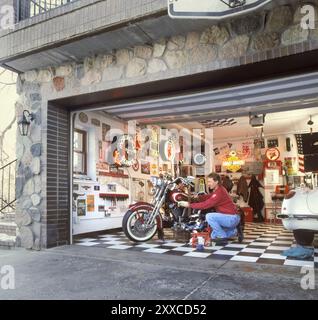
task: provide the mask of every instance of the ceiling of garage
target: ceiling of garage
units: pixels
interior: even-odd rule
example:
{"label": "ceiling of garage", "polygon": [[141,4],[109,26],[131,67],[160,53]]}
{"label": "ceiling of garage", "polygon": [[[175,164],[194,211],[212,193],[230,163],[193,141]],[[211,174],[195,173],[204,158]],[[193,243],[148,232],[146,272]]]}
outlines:
{"label": "ceiling of garage", "polygon": [[[266,116],[265,134],[282,129],[286,125],[286,129],[299,130],[298,126],[298,122],[303,124],[310,114],[317,114],[318,100],[318,72],[306,74],[259,82],[226,88],[201,92],[185,95],[177,95],[161,99],[146,100],[138,102],[114,105],[97,108],[107,114],[125,121],[132,120],[136,120],[140,123],[149,124],[157,124],[167,126],[170,124],[181,123],[185,126],[191,126],[194,121],[197,127],[204,127],[197,121],[216,119],[246,117],[239,120],[237,124],[231,126],[230,134],[237,137],[238,131],[253,135],[252,129],[248,123],[248,114],[259,114],[263,113],[268,114],[286,111],[283,115],[278,114]],[[305,108],[309,111],[297,111],[301,108]],[[272,124],[269,132],[266,131],[270,124]],[[293,125],[296,129],[291,129]]]}
{"label": "ceiling of garage", "polygon": [[[310,127],[307,123],[311,115],[314,123],[312,127],[314,132],[318,131],[318,107],[315,108],[309,108],[289,111],[266,114],[264,128],[263,128],[265,137],[273,136],[281,134],[296,133],[306,133],[310,132]],[[238,117],[234,118],[236,124],[220,127],[213,127],[213,134],[215,139],[220,140],[232,138],[233,139],[245,137],[255,137],[260,135],[260,129],[253,128],[249,123],[249,117],[245,116],[246,117]],[[189,129],[204,128],[202,124],[198,122],[192,121],[193,122],[169,124],[162,123],[161,125],[169,129],[174,128],[180,129],[185,128]]]}

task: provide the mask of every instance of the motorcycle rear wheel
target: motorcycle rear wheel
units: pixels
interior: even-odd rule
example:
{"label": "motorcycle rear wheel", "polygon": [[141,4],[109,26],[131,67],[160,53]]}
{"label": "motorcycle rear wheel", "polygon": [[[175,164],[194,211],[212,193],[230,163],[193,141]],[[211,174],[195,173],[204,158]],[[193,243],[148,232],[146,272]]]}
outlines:
{"label": "motorcycle rear wheel", "polygon": [[153,212],[148,210],[142,209],[144,210],[138,210],[134,211],[128,210],[124,216],[122,226],[125,234],[131,241],[138,242],[144,242],[148,241],[153,238],[156,233],[158,228],[157,223],[157,218],[154,222],[154,225],[146,229],[144,225],[146,221],[148,216]]}

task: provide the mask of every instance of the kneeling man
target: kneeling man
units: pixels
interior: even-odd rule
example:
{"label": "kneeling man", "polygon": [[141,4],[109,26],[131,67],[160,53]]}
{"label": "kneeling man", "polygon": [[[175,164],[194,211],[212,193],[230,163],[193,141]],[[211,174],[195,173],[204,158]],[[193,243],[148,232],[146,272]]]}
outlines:
{"label": "kneeling man", "polygon": [[221,185],[221,177],[215,173],[208,174],[208,187],[214,192],[204,197],[202,202],[195,203],[191,203],[183,201],[179,202],[179,206],[202,210],[214,208],[216,212],[206,214],[206,219],[212,230],[211,239],[221,244],[226,244],[227,239],[237,236],[239,237],[239,242],[242,242],[243,238],[243,234],[240,225],[240,216],[237,211],[236,206],[233,202],[226,189]]}

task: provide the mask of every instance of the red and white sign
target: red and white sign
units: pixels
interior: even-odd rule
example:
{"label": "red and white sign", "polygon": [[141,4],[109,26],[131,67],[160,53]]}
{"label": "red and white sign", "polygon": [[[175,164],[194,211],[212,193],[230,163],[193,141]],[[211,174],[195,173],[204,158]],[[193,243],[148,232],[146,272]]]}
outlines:
{"label": "red and white sign", "polygon": [[270,161],[274,161],[278,160],[280,156],[280,152],[279,149],[275,148],[270,148],[268,149],[267,149],[265,153],[266,159]]}
{"label": "red and white sign", "polygon": [[190,18],[195,19],[199,18],[204,19],[213,19],[218,20],[226,17],[230,17],[239,15],[256,10],[260,8],[272,0],[168,0],[168,13],[171,18]]}

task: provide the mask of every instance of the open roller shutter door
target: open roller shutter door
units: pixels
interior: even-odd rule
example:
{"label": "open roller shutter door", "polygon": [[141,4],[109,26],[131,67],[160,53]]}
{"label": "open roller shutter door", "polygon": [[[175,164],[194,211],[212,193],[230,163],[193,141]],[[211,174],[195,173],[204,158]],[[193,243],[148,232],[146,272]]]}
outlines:
{"label": "open roller shutter door", "polygon": [[124,120],[136,120],[147,123],[164,122],[197,121],[206,119],[239,116],[247,116],[249,112],[256,113],[266,113],[284,111],[302,108],[316,107],[318,102],[318,72],[294,76],[242,85],[233,87],[175,96],[122,104],[100,107],[96,110],[102,110],[110,115],[118,117]]}

